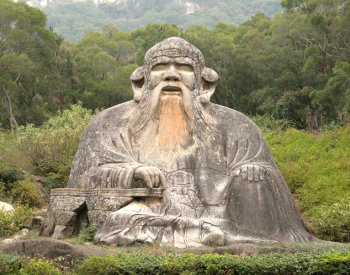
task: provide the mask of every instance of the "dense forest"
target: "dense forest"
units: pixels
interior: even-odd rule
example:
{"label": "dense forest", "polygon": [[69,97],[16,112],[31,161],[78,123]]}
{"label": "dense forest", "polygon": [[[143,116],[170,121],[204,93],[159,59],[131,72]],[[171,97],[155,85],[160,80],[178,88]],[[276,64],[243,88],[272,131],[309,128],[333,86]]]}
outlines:
{"label": "dense forest", "polygon": [[283,11],[271,18],[259,13],[238,26],[219,22],[213,29],[193,24],[185,29],[169,24],[152,24],[127,32],[110,25],[104,26],[97,32],[90,32],[74,45],[47,27],[45,14],[38,9],[8,0],[0,0],[0,200],[5,198],[37,208],[43,203],[31,183],[33,174],[45,178],[40,180],[49,188],[62,186],[66,183],[72,159],[81,134],[92,114],[109,107],[133,99],[129,77],[133,70],[142,64],[145,51],[156,43],[170,36],[180,36],[197,46],[204,54],[207,66],[216,70],[221,77],[214,98],[215,102],[240,111],[252,117],[265,131],[272,152],[298,202],[299,207],[317,236],[334,241],[350,241],[350,151],[349,135],[350,125],[350,0],[281,0]]}

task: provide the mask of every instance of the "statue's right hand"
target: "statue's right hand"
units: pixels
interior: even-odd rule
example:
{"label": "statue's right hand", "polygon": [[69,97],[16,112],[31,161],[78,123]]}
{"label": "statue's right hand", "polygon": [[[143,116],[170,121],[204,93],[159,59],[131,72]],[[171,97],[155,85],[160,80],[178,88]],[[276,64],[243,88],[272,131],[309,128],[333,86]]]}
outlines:
{"label": "statue's right hand", "polygon": [[152,166],[142,166],[137,168],[136,168],[134,172],[134,177],[137,178],[144,180],[146,184],[149,188],[157,188],[161,186],[165,189],[167,188],[167,182],[166,178],[164,174],[159,168]]}

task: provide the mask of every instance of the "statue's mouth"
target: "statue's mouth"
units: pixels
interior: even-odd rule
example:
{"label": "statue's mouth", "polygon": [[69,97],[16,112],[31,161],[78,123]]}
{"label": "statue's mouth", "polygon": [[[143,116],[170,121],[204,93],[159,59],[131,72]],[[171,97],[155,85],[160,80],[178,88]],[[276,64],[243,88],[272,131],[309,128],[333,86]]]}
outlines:
{"label": "statue's mouth", "polygon": [[177,87],[179,86],[168,85],[162,88],[162,93],[169,95],[180,95],[182,92],[181,88]]}

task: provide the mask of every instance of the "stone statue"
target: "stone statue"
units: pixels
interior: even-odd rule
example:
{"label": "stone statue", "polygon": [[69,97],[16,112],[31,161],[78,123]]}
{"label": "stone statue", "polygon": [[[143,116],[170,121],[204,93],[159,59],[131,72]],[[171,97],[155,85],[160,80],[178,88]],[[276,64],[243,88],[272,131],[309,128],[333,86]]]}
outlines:
{"label": "stone statue", "polygon": [[82,225],[93,224],[101,225],[95,237],[95,242],[121,245],[139,242],[156,242],[163,245],[180,247],[210,245],[220,246],[243,242],[307,242],[316,240],[307,230],[297,210],[291,194],[279,170],[271,157],[261,132],[252,121],[239,112],[210,102],[219,77],[215,71],[205,67],[203,55],[196,47],[181,38],[171,37],[157,44],[146,53],[144,65],[134,71],[131,77],[134,100],[112,107],[98,114],[89,124],[80,145],[73,164],[67,188],[52,191],[49,218],[42,230],[42,235],[64,236],[76,233]]}

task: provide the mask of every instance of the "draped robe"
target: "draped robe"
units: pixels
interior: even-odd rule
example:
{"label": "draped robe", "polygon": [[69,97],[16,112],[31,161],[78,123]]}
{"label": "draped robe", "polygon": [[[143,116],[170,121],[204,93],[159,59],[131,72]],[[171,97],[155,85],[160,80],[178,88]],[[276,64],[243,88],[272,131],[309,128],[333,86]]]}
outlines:
{"label": "draped robe", "polygon": [[[91,121],[82,140],[75,158],[67,188],[128,188],[141,187],[139,182],[135,181],[133,174],[138,167],[145,165],[156,166],[162,170],[167,178],[169,186],[164,192],[163,198],[132,198],[128,204],[111,214],[97,233],[95,240],[103,243],[127,244],[135,242],[156,242],[166,245],[181,247],[207,245],[229,245],[236,242],[302,242],[315,241],[314,237],[309,234],[297,210],[291,194],[282,176],[270,154],[261,132],[254,123],[241,113],[231,109],[211,103],[206,106],[206,112],[215,119],[222,138],[218,139],[214,136],[206,137],[202,132],[196,133],[194,145],[174,159],[172,165],[166,165],[157,159],[157,154],[145,154],[144,146],[136,135],[132,135],[127,127],[132,111],[137,107],[137,103],[131,101],[103,111]],[[244,166],[248,166],[248,170],[259,169],[265,170],[264,177],[254,178],[254,171],[248,171],[249,180],[234,173]]]}

